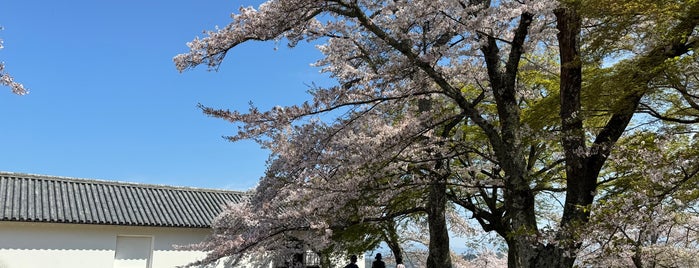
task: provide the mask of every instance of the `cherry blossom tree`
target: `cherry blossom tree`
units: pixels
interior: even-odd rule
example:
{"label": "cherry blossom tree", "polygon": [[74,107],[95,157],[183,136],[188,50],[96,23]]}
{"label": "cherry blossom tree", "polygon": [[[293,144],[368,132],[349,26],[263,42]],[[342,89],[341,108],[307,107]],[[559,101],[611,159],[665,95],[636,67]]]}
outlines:
{"label": "cherry blossom tree", "polygon": [[590,225],[586,229],[587,244],[580,261],[598,266],[619,267],[693,267],[699,265],[695,257],[699,252],[699,231],[696,227],[699,216],[697,204],[699,172],[697,142],[691,135],[671,129],[664,129],[659,133],[641,131],[623,141],[625,146],[620,146],[611,160],[608,171],[601,183],[599,201]]}
{"label": "cherry blossom tree", "polygon": [[[16,82],[12,76],[8,73],[5,71],[5,67],[4,62],[0,62],[0,85],[10,87],[13,93],[17,94],[18,95],[24,95],[28,93],[28,92],[21,83]],[[0,39],[0,50],[4,48],[2,39]],[[0,27],[0,32],[2,29],[2,27]]]}
{"label": "cherry blossom tree", "polygon": [[[299,249],[298,243],[317,252],[346,249],[346,241],[332,236],[354,226],[374,226],[365,230],[380,230],[378,224],[425,217],[429,236],[426,267],[453,267],[448,247],[450,222],[448,211],[451,205],[463,207],[484,231],[494,231],[506,241],[509,267],[572,267],[584,240],[579,230],[588,225],[603,168],[643,100],[653,94],[651,82],[682,63],[669,60],[691,56],[697,44],[698,1],[671,1],[666,8],[656,1],[455,1],[271,0],[257,8],[241,8],[230,24],[189,43],[190,52],[174,57],[179,71],[204,64],[216,70],[229,50],[246,41],[286,39],[292,48],[303,40],[325,42],[318,47],[326,56],[315,64],[338,81],[338,86],[312,89],[312,102],[260,111],[255,106],[244,112],[202,107],[205,113],[240,125],[232,140],[253,139],[272,152],[266,172],[249,203],[229,208],[216,220],[213,238],[198,247],[212,252],[204,262],[261,250]],[[547,209],[548,195],[564,197],[560,210]],[[333,120],[321,119],[322,114],[341,114]],[[539,225],[544,221],[554,223],[545,228]],[[644,36],[642,43],[632,41]]]}

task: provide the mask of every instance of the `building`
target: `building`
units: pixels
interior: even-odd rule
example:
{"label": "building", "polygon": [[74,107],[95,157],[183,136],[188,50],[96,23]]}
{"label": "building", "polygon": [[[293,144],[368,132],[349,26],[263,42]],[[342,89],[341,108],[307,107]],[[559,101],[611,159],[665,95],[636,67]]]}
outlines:
{"label": "building", "polygon": [[[112,267],[149,268],[172,267],[186,264],[204,256],[204,252],[174,249],[173,245],[185,245],[202,241],[209,234],[212,219],[221,212],[223,206],[229,202],[241,202],[246,196],[242,192],[131,183],[0,172],[0,268],[37,268]],[[225,264],[219,264],[215,267],[225,267]]]}

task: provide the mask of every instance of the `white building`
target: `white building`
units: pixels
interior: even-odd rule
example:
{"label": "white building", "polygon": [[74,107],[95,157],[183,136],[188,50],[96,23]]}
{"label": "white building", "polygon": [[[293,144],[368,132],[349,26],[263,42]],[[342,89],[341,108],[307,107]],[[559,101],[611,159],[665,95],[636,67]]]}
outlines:
{"label": "white building", "polygon": [[[187,264],[204,257],[205,252],[174,249],[174,245],[187,245],[200,242],[211,232],[211,222],[228,202],[239,203],[246,197],[243,192],[108,181],[4,172],[0,171],[0,268],[74,268],[78,267],[101,268],[169,268]],[[301,256],[305,268],[319,267],[317,255],[309,252]],[[269,261],[264,268],[283,267],[284,260]],[[223,260],[216,264],[205,266],[215,268],[226,268],[231,267]],[[259,268],[260,264],[240,263],[236,267]],[[364,268],[364,256],[359,256],[359,268]]]}
{"label": "white building", "polygon": [[173,267],[186,264],[204,256],[203,252],[173,249],[173,245],[185,245],[202,241],[210,232],[210,222],[221,210],[226,202],[240,202],[245,196],[241,192],[152,185],[0,172],[0,268],[40,268],[111,267],[148,268]]}

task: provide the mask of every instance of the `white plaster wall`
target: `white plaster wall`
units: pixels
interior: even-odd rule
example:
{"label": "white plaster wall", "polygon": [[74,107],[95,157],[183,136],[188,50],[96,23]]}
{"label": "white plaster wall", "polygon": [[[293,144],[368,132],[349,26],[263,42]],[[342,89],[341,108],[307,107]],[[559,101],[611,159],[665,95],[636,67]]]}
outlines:
{"label": "white plaster wall", "polygon": [[[174,250],[173,245],[184,245],[201,242],[210,233],[210,229],[202,228],[180,228],[146,227],[82,224],[14,222],[0,221],[0,268],[113,268],[118,236],[152,237],[152,242],[151,268],[169,268],[187,264],[204,257],[206,253],[199,251]],[[260,268],[258,264],[243,263],[238,264],[235,268]],[[205,266],[207,268],[227,268],[223,259],[216,265]],[[342,267],[349,262],[349,258],[335,261]],[[359,255],[358,266],[364,268],[364,256]],[[271,268],[272,264],[267,264],[265,268]]]}
{"label": "white plaster wall", "polygon": [[186,228],[139,227],[101,225],[6,222],[0,221],[0,268],[74,268],[79,267],[102,268],[109,268],[113,267],[117,235],[153,237],[153,250],[151,258],[151,268],[172,267],[189,263],[204,256],[204,252],[173,250],[173,245],[183,245],[203,241],[210,229]]}

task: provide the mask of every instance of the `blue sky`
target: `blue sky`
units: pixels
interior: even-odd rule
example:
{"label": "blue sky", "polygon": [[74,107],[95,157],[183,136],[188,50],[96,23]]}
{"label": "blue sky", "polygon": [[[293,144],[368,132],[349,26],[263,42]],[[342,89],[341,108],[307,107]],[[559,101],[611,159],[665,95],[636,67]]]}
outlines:
{"label": "blue sky", "polygon": [[310,64],[322,56],[312,45],[304,43],[293,49],[271,42],[248,43],[233,50],[217,72],[208,72],[205,66],[179,74],[172,61],[173,56],[187,51],[186,43],[202,32],[229,23],[230,14],[242,6],[257,6],[261,1],[208,0],[204,1],[182,0],[173,1],[157,0],[92,1],[86,0],[47,1],[25,0],[21,1],[4,1],[0,10],[0,36],[4,41],[5,49],[0,50],[0,59],[16,80],[32,91],[26,96],[14,96],[8,88],[0,88],[0,170],[4,171],[197,187],[245,190],[253,187],[263,172],[268,153],[252,142],[227,142],[222,136],[233,134],[236,127],[221,120],[204,116],[196,106],[201,103],[207,106],[246,110],[250,101],[264,109],[272,106],[299,103],[310,97],[306,92],[310,83],[329,83],[328,79]]}
{"label": "blue sky", "polygon": [[[222,136],[234,134],[235,126],[222,120],[206,117],[197,107],[198,103],[214,107],[246,110],[250,101],[263,109],[274,106],[299,103],[311,97],[306,93],[309,84],[327,85],[333,82],[309,64],[322,57],[312,44],[304,43],[293,49],[271,42],[248,43],[233,49],[217,72],[207,71],[205,66],[179,74],[172,61],[173,56],[188,51],[186,44],[203,31],[229,24],[230,14],[242,6],[258,6],[261,1],[213,0],[200,1],[188,0],[138,0],[104,1],[82,0],[50,1],[24,0],[3,2],[0,11],[0,38],[4,40],[5,49],[0,50],[0,59],[14,78],[31,90],[28,96],[15,96],[7,87],[0,88],[0,171],[195,187],[246,190],[255,186],[264,169],[268,153],[252,142],[228,142]],[[462,244],[456,238],[451,244]]]}

